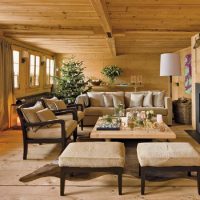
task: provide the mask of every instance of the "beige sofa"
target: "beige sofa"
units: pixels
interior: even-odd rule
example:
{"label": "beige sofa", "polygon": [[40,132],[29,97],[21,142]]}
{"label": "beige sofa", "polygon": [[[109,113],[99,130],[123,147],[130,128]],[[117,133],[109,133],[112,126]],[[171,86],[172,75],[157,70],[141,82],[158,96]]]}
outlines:
{"label": "beige sofa", "polygon": [[161,91],[142,91],[140,92],[89,92],[86,94],[78,96],[76,100],[76,103],[82,104],[85,108],[84,126],[88,126],[95,125],[98,118],[103,115],[109,115],[114,114],[115,107],[120,103],[124,104],[126,112],[129,112],[133,110],[139,110],[137,111],[148,110],[153,110],[155,114],[162,114],[164,122],[169,125],[172,125],[172,101],[170,97],[165,96],[165,93]]}

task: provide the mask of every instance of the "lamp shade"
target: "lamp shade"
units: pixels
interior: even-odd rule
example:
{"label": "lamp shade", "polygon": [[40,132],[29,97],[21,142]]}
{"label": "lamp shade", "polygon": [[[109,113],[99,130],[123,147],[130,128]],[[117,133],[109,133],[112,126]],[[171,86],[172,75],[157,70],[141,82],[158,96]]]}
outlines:
{"label": "lamp shade", "polygon": [[161,54],[160,65],[160,76],[177,76],[181,75],[181,65],[179,55],[175,53],[164,53],[166,54]]}

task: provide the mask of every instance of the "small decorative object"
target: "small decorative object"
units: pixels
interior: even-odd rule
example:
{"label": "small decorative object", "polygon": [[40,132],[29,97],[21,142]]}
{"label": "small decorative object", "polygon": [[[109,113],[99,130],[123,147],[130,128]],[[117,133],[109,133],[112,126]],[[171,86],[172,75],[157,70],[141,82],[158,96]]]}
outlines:
{"label": "small decorative object", "polygon": [[185,67],[184,71],[185,75],[185,93],[187,94],[191,94],[192,90],[192,70],[191,61],[192,57],[191,54],[189,54],[185,56],[185,60],[184,61]]}
{"label": "small decorative object", "polygon": [[132,129],[135,127],[142,127],[151,128],[153,124],[154,120],[153,119],[154,115],[154,111],[152,110],[148,111],[134,111],[127,114],[128,122],[127,121],[128,126]]}
{"label": "small decorative object", "polygon": [[125,114],[124,104],[120,104],[115,108],[114,113],[114,115],[117,117],[123,117]]}
{"label": "small decorative object", "polygon": [[142,75],[131,75],[131,81],[130,79],[131,85],[133,85],[135,89],[136,92],[138,90],[136,89],[143,86]]}
{"label": "small decorative object", "polygon": [[159,124],[159,129],[161,132],[165,132],[165,128],[166,129],[163,123]]}
{"label": "small decorative object", "polygon": [[110,115],[107,115],[103,116],[101,120],[100,119],[100,123],[97,126],[97,130],[120,130],[121,123],[121,119],[120,121],[119,118],[114,117]]}
{"label": "small decorative object", "polygon": [[162,123],[163,122],[163,118],[161,114],[157,114],[157,123]]}
{"label": "small decorative object", "polygon": [[116,78],[121,75],[122,71],[123,73],[122,69],[115,65],[111,65],[104,67],[101,72],[101,73],[107,77],[110,81],[111,84],[113,84]]}
{"label": "small decorative object", "polygon": [[95,77],[90,77],[89,79],[89,83],[90,83],[94,86],[100,86],[100,85],[102,82],[102,80]]}

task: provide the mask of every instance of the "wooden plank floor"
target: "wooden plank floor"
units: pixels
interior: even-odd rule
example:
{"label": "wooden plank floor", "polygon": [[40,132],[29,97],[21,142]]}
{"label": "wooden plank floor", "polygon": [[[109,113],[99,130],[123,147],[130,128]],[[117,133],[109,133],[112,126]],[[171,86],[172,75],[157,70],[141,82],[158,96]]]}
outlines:
{"label": "wooden plank floor", "polygon": [[[50,163],[58,157],[60,149],[58,145],[51,144],[41,145],[30,145],[28,157],[28,160],[24,161],[22,159],[22,140],[21,131],[8,130],[10,131],[0,132],[0,199],[3,200],[41,200],[45,199],[52,200],[61,199],[78,200],[92,199],[90,200],[111,199],[120,199],[127,200],[125,199],[150,200],[165,200],[170,199],[185,200],[183,199],[191,200],[200,199],[197,193],[196,181],[191,179],[182,178],[165,181],[149,182],[146,183],[146,196],[140,196],[140,179],[126,174],[123,177],[123,196],[117,196],[117,180],[115,175],[104,175],[93,179],[70,181],[66,181],[65,193],[68,195],[60,198],[59,193],[59,179],[55,177],[47,177],[35,180],[31,182],[25,183],[20,182],[19,178],[28,174],[41,167],[46,164]],[[191,129],[191,126],[184,126],[176,125],[171,128],[176,132],[177,136],[176,141],[188,141],[200,151],[200,145],[184,132],[185,129]],[[84,133],[88,133],[91,128],[84,128]]]}

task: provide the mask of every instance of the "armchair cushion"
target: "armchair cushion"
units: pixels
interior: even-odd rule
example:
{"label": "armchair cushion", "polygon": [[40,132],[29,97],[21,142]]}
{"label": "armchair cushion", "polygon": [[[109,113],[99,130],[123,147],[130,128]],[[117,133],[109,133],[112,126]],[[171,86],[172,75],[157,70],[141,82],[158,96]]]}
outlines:
{"label": "armchair cushion", "polygon": [[36,113],[39,118],[42,122],[45,121],[57,119],[57,117],[55,115],[50,109],[46,108],[44,109],[36,112]]}
{"label": "armchair cushion", "polygon": [[43,99],[45,104],[49,109],[53,110],[57,110],[55,103],[55,101],[58,101],[58,98],[56,97],[54,97],[50,99],[45,98]]}
{"label": "armchair cushion", "polygon": [[[38,139],[51,138],[61,138],[61,128],[60,124],[56,124],[49,127],[47,126],[41,127],[35,131],[34,131],[31,129],[29,130],[27,135],[29,139],[30,138]],[[75,130],[77,126],[77,122],[74,120],[67,120],[69,121],[65,121],[66,138],[67,138],[72,135],[73,131]]]}
{"label": "armchair cushion", "polygon": [[56,107],[57,110],[66,109],[67,107],[67,106],[63,100],[56,100],[54,103]]}

